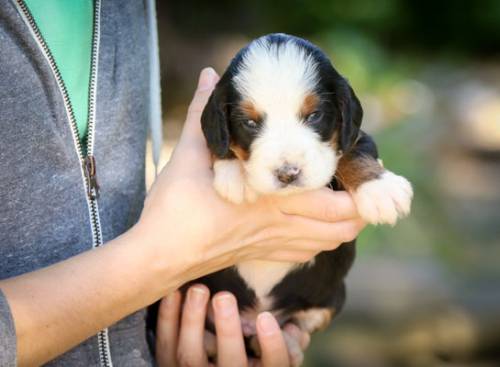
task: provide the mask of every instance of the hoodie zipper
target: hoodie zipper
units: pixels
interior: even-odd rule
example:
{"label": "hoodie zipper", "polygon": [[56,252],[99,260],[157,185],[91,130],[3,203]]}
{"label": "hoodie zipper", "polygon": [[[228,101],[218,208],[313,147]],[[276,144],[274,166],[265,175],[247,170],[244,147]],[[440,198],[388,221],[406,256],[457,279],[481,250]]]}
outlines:
{"label": "hoodie zipper", "polygon": [[[96,99],[98,68],[98,57],[100,38],[100,14],[101,0],[94,0],[94,15],[92,42],[91,67],[89,86],[88,125],[86,138],[87,142],[87,147],[85,155],[79,137],[76,121],[68,92],[53,56],[28,8],[23,0],[15,0],[15,4],[46,59],[53,73],[61,93],[69,122],[76,150],[81,163],[82,180],[85,188],[92,234],[93,248],[103,245],[97,200],[99,196],[99,188],[96,171],[96,161],[93,154],[96,116]],[[110,350],[108,329],[103,329],[97,334],[100,363],[101,367],[113,367]]]}

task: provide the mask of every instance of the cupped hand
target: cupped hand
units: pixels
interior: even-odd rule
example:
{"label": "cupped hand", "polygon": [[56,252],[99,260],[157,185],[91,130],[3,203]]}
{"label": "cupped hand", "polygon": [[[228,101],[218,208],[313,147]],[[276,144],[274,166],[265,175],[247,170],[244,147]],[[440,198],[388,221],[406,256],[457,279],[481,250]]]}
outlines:
{"label": "cupped hand", "polygon": [[232,294],[223,291],[212,298],[212,303],[216,332],[216,337],[205,330],[205,321],[208,301],[210,297],[208,289],[202,285],[194,285],[189,290],[181,313],[181,297],[179,292],[175,292],[161,301],[157,324],[156,357],[159,366],[185,366],[198,367],[215,366],[209,362],[206,349],[213,349],[217,350],[216,367],[276,367],[299,366],[303,359],[303,351],[307,348],[310,339],[309,335],[300,331],[295,325],[287,324],[282,331],[277,322],[271,314],[267,313],[260,314],[257,319],[257,336],[262,354],[260,359],[247,359],[244,342],[236,300]]}
{"label": "cupped hand", "polygon": [[148,194],[141,217],[134,230],[139,232],[144,245],[154,249],[156,265],[176,270],[168,275],[177,279],[177,286],[207,274],[249,259],[261,259],[294,262],[306,262],[321,251],[334,249],[344,242],[354,239],[364,225],[349,194],[323,189],[284,197],[278,196],[261,197],[254,203],[232,204],[219,197],[212,186],[213,176],[211,156],[201,130],[200,118],[203,109],[218,79],[217,74],[210,67],[202,71],[196,92],[188,110],[187,118],[179,141],[168,164],[162,171]]}

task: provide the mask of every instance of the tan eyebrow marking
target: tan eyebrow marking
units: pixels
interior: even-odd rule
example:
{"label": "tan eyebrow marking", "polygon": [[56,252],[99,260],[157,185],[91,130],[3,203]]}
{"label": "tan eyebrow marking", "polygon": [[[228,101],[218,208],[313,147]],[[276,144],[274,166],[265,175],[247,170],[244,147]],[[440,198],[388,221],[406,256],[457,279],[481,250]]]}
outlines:
{"label": "tan eyebrow marking", "polygon": [[253,103],[247,100],[240,102],[240,109],[249,119],[254,121],[258,123],[262,122],[263,118],[263,114],[256,109]]}
{"label": "tan eyebrow marking", "polygon": [[309,93],[304,99],[304,102],[302,102],[302,106],[300,108],[299,115],[302,119],[303,118],[317,110],[319,103],[319,96],[313,93]]}
{"label": "tan eyebrow marking", "polygon": [[306,95],[303,102],[299,112],[299,117],[304,118],[310,114],[317,110],[320,101],[319,97],[316,94],[313,93]]}

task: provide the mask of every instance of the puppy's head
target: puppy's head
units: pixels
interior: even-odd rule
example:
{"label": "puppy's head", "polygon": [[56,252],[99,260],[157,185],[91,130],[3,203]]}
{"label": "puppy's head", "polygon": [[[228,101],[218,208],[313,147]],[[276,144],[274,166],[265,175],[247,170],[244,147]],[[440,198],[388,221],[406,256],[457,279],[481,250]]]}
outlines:
{"label": "puppy's head", "polygon": [[236,158],[240,160],[244,168],[248,185],[259,194],[283,193],[320,188],[328,184],[335,172],[338,159],[342,153],[348,151],[357,137],[362,117],[362,111],[359,101],[345,79],[335,70],[326,56],[319,48],[302,39],[282,34],[271,34],[253,41],[238,53],[216,86],[202,115],[202,126],[209,148],[217,158]]}

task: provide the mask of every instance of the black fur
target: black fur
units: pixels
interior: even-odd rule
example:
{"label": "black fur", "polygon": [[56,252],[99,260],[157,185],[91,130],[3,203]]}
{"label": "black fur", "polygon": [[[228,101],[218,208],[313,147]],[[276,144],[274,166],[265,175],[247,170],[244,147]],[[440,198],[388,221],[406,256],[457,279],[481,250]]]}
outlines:
{"label": "black fur", "polygon": [[341,122],[340,135],[339,139],[340,147],[343,152],[348,152],[353,145],[359,133],[363,114],[360,102],[350,86],[346,82],[338,88],[338,99]]}
{"label": "black fur", "polygon": [[[230,137],[228,127],[228,108],[227,104],[228,92],[228,88],[216,88],[211,95],[203,111],[201,119],[202,121],[202,129],[206,139],[208,147],[217,158],[224,158],[228,155],[229,151]],[[226,83],[225,79],[221,79],[218,85],[222,85]]]}

